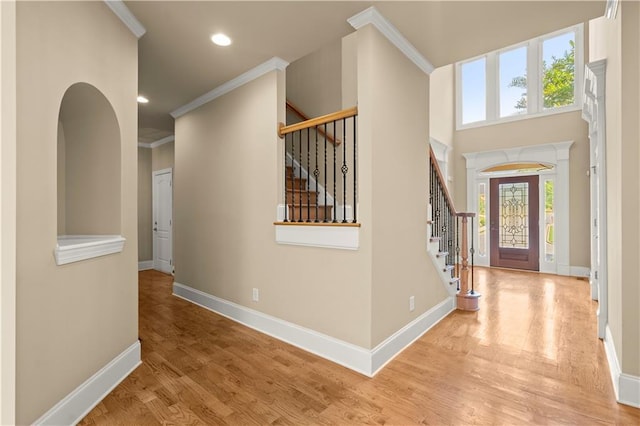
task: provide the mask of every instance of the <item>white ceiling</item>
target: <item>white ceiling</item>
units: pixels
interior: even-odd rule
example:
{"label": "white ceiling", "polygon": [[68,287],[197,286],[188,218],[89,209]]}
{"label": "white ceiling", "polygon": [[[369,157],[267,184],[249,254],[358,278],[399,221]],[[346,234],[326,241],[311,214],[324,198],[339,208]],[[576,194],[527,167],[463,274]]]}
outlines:
{"label": "white ceiling", "polygon": [[[275,56],[291,62],[353,31],[346,19],[373,5],[436,67],[474,56],[603,15],[606,1],[537,1],[382,1],[378,2],[340,1],[259,1],[255,2],[239,1],[125,1],[126,5],[147,30],[139,42],[139,92],[150,99],[150,103],[139,106],[139,134],[146,141],[157,136],[163,137],[173,132],[173,119],[170,112],[231,79]],[[225,48],[214,45],[208,37],[215,32],[224,32],[232,38],[234,44]]]}

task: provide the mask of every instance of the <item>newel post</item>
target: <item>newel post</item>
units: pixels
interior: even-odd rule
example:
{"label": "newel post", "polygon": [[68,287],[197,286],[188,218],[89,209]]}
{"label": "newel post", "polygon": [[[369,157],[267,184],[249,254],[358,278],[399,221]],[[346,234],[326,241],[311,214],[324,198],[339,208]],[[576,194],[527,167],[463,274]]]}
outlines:
{"label": "newel post", "polygon": [[469,253],[468,230],[468,218],[473,218],[476,213],[457,213],[462,218],[461,235],[461,248],[460,252],[461,256],[460,285],[461,285],[459,293],[457,295],[457,308],[460,310],[471,311],[475,311],[479,310],[478,300],[481,294],[469,289]]}

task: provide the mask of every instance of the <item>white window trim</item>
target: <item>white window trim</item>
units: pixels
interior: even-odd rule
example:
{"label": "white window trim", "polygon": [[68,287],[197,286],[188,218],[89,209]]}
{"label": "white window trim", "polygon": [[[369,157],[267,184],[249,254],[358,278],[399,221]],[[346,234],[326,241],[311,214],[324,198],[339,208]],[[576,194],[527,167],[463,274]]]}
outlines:
{"label": "white window trim", "polygon": [[[549,33],[539,37],[503,48],[456,63],[456,130],[462,130],[510,122],[568,112],[582,110],[582,87],[584,75],[584,23],[576,25]],[[573,31],[575,32],[575,55],[574,104],[545,110],[543,104],[541,83],[542,67],[542,44],[549,39]],[[500,117],[499,86],[499,57],[502,53],[519,48],[527,45],[527,101],[528,109],[527,113],[504,117]],[[461,69],[464,64],[478,60],[485,58],[486,98],[485,120],[462,124],[462,74]]]}

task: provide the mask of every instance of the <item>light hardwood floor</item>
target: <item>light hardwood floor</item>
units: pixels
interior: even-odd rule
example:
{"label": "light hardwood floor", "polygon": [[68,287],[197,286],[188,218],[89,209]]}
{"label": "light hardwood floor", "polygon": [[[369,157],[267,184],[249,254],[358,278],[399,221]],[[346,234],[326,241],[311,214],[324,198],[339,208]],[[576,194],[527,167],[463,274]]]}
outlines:
{"label": "light hardwood floor", "polygon": [[479,312],[454,312],[394,359],[377,375],[371,379],[262,334],[171,295],[171,277],[154,271],[140,272],[140,330],[143,364],[98,405],[80,424],[84,425],[115,424],[393,424],[400,425],[423,424],[578,424],[640,424],[640,410],[616,404],[602,342],[596,338],[595,303],[590,300],[588,282],[572,278],[523,272],[476,268],[476,285],[482,295]]}

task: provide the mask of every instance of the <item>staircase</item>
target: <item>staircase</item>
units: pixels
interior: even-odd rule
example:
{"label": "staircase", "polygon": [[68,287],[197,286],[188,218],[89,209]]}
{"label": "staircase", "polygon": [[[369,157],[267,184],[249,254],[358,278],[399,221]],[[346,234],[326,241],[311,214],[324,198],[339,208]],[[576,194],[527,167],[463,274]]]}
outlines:
{"label": "staircase", "polygon": [[[430,184],[428,218],[428,231],[430,235],[427,250],[438,270],[450,294],[456,294],[457,308],[461,310],[474,311],[479,310],[478,299],[480,295],[475,291],[473,274],[474,264],[474,257],[473,234],[475,213],[456,211],[436,159],[434,152],[430,148]],[[469,224],[472,230],[469,234]],[[469,287],[469,275],[471,278]]]}
{"label": "staircase", "polygon": [[294,170],[292,166],[286,166],[286,201],[288,208],[288,219],[293,222],[307,222],[332,221],[333,206],[325,204],[318,204],[318,192],[310,190],[307,179],[295,176]]}
{"label": "staircase", "polygon": [[[427,250],[438,270],[440,276],[443,282],[448,284],[447,289],[450,295],[455,296],[460,289],[460,283],[459,272],[455,264],[448,264],[446,259],[455,259],[458,257],[453,252],[450,258],[448,252],[440,250],[441,237],[429,237],[428,250]],[[428,224],[428,235],[432,235],[431,227],[434,225],[430,218],[427,222]],[[431,213],[431,207],[427,210]]]}

